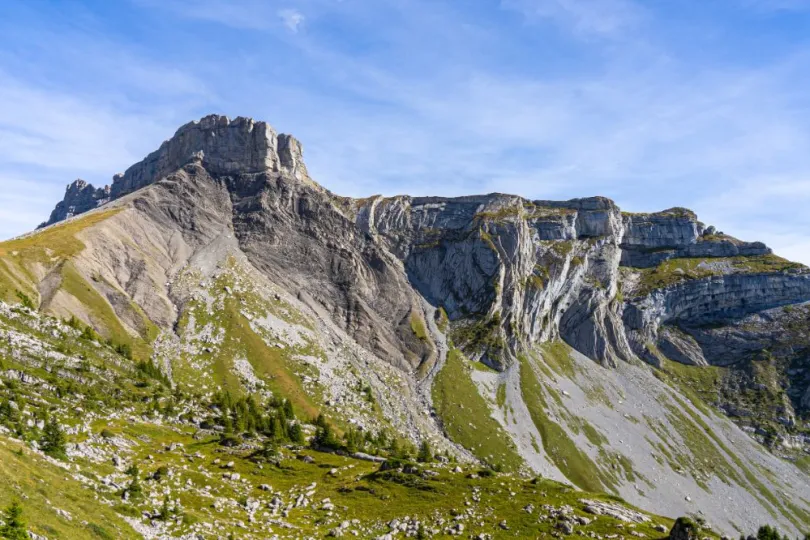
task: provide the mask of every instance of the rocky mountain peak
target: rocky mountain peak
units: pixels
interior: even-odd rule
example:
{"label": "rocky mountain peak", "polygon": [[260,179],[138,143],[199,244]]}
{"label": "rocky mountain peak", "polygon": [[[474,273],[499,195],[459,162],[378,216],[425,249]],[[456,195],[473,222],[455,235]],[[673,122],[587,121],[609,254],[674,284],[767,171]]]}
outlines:
{"label": "rocky mountain peak", "polygon": [[59,202],[52,212],[48,221],[39,226],[42,227],[61,221],[93,209],[109,201],[111,188],[107,186],[97,189],[86,181],[81,179],[77,179],[66,186],[66,191],[63,201]]}
{"label": "rocky mountain peak", "polygon": [[290,135],[277,133],[268,123],[245,117],[238,117],[231,120],[226,116],[212,114],[186,124],[179,128],[171,138],[163,142],[159,148],[122,173],[116,174],[110,187],[99,190],[81,179],[69,186],[64,200],[57,205],[50,218],[43,226],[52,224],[94,208],[110,200],[114,200],[156,182],[192,161],[199,160],[210,174],[221,176],[274,172],[301,181],[309,178],[303,159],[303,149],[301,143]]}

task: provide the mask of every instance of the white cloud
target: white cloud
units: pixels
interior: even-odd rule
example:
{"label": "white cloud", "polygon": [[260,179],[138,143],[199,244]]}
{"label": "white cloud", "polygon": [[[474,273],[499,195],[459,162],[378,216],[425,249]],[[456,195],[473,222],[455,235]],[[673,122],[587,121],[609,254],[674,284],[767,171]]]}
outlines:
{"label": "white cloud", "polygon": [[305,19],[304,15],[299,11],[292,9],[285,9],[278,12],[278,14],[284,24],[290,31],[294,33],[298,32],[300,26],[304,23]]}
{"label": "white cloud", "polygon": [[637,4],[629,0],[502,0],[501,5],[506,8],[522,12],[529,20],[548,19],[581,35],[586,36],[617,37],[637,24],[642,18],[642,10]]}

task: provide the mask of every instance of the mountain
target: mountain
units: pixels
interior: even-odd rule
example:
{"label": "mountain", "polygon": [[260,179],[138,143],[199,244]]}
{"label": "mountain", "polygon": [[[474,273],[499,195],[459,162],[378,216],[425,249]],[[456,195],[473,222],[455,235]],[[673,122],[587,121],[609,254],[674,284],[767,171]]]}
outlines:
{"label": "mountain", "polygon": [[[391,532],[458,535],[535,536],[548,533],[610,535],[630,523],[638,534],[660,535],[672,522],[630,510],[626,503],[669,518],[691,515],[728,534],[748,533],[769,522],[794,535],[810,528],[810,480],[808,469],[810,270],[776,256],[763,243],[742,241],[705,225],[683,207],[647,214],[628,214],[604,197],[546,202],[502,194],[450,198],[401,196],[352,199],[335,195],[309,178],[300,142],[252,119],[210,116],[183,126],[154,152],[100,189],[77,179],[39,231],[0,244],[0,352],[4,385],[0,414],[7,438],[29,442],[30,453],[8,458],[39,471],[43,450],[45,417],[58,419],[68,437],[64,459],[78,471],[72,489],[98,497],[109,512],[99,530],[150,537],[214,537],[234,531],[239,538],[290,537],[356,534],[370,538]],[[420,467],[397,459],[414,456],[419,445],[441,461]],[[131,478],[143,478],[145,499],[129,498]],[[34,500],[24,478],[16,479],[13,490]],[[314,452],[301,446],[312,435]],[[154,469],[148,478],[132,469]],[[40,478],[54,491],[57,480]]]}

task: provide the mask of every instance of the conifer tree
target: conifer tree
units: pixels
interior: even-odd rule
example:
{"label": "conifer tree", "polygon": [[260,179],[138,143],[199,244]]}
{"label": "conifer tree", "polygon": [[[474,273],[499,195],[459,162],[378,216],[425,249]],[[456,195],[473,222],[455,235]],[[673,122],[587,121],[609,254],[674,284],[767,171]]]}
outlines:
{"label": "conifer tree", "polygon": [[11,540],[28,540],[29,536],[27,530],[26,525],[22,517],[23,509],[19,502],[15,501],[5,510],[3,518],[4,524],[0,531],[0,537]]}
{"label": "conifer tree", "polygon": [[43,436],[40,443],[43,452],[47,455],[57,459],[66,459],[66,442],[64,434],[60,426],[56,420],[52,418],[45,425]]}
{"label": "conifer tree", "polygon": [[418,454],[417,458],[420,462],[424,463],[428,463],[433,461],[433,455],[432,450],[428,441],[424,440],[421,444]]}

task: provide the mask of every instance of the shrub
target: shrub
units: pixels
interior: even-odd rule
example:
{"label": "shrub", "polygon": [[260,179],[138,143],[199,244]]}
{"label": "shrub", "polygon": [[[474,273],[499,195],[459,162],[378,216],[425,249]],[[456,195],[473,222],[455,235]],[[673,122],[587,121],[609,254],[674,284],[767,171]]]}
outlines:
{"label": "shrub", "polygon": [[21,291],[17,290],[16,294],[18,298],[21,302],[22,306],[31,310],[35,310],[37,308],[31,298]]}
{"label": "shrub", "polygon": [[128,359],[132,360],[133,358],[131,346],[126,343],[121,344],[116,344],[114,347],[115,351],[120,355]]}
{"label": "shrub", "polygon": [[669,538],[673,540],[697,540],[700,536],[701,531],[698,523],[687,517],[679,517],[675,522],[671,530]]}
{"label": "shrub", "polygon": [[781,536],[776,528],[768,525],[766,525],[759,528],[756,536],[757,540],[789,540],[789,537],[787,535]]}
{"label": "shrub", "polygon": [[160,482],[161,480],[169,475],[169,468],[166,466],[161,466],[154,472],[152,477],[155,481]]}
{"label": "shrub", "polygon": [[89,341],[98,341],[98,336],[94,329],[90,326],[86,326],[82,332],[80,338]]}

